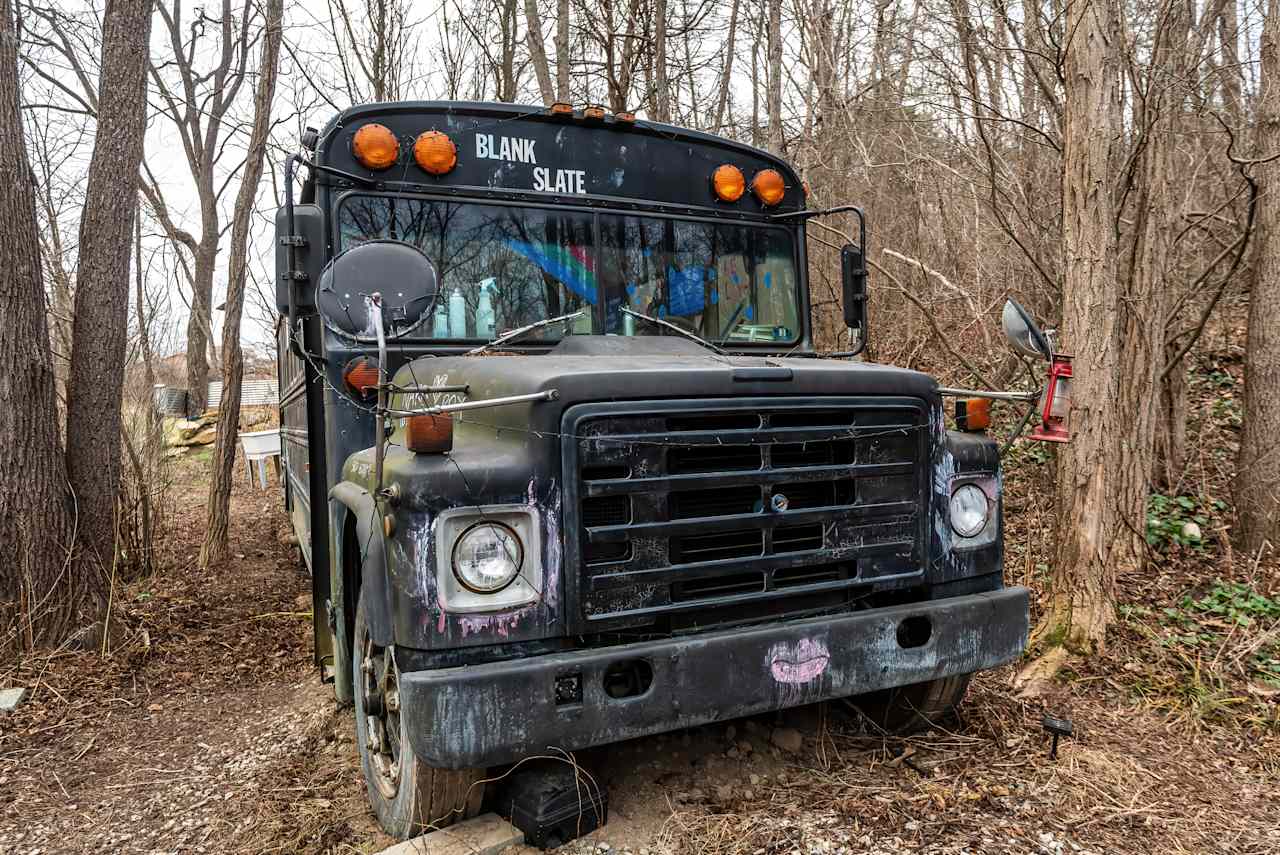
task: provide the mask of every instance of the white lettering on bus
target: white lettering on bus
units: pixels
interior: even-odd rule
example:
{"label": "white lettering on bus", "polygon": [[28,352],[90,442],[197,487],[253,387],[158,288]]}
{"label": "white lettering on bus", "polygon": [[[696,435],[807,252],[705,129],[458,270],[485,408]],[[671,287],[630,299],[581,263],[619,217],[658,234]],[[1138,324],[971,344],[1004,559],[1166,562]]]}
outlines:
{"label": "white lettering on bus", "polygon": [[555,169],[553,174],[551,169],[544,167],[537,167],[533,170],[534,190],[566,195],[571,194],[586,195],[585,180],[585,171],[577,170]]}
{"label": "white lettering on bus", "polygon": [[534,148],[536,140],[524,138],[499,137],[496,143],[494,136],[490,134],[476,134],[476,157],[480,159],[490,159],[510,161],[531,164],[537,164]]}

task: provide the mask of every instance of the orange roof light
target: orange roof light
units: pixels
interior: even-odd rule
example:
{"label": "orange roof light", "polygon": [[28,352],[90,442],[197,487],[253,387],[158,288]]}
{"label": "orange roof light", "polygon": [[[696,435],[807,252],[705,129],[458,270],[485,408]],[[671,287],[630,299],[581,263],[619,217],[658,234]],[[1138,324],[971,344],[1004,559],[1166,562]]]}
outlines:
{"label": "orange roof light", "polygon": [[434,130],[424,132],[417,137],[414,147],[414,158],[418,165],[429,174],[439,176],[449,173],[457,165],[457,147],[445,133]]}
{"label": "orange roof light", "polygon": [[752,190],[762,204],[766,206],[773,206],[781,202],[785,194],[786,188],[784,177],[776,170],[772,169],[765,169],[756,173],[752,182]]}
{"label": "orange roof light", "polygon": [[373,170],[382,170],[391,166],[397,161],[399,154],[399,143],[392,131],[384,125],[377,123],[368,123],[357,130],[352,141],[352,150],[357,161],[367,168]]}
{"label": "orange roof light", "polygon": [[720,200],[733,203],[739,200],[745,191],[745,179],[740,169],[730,164],[723,164],[715,169],[712,176],[713,187],[715,194]]}
{"label": "orange roof light", "polygon": [[632,124],[635,123],[636,119],[635,113],[630,111],[621,111],[614,114],[615,121],[628,124]]}
{"label": "orange roof light", "polygon": [[583,112],[584,118],[591,120],[604,120],[606,112],[604,107],[600,105],[589,105],[584,108]]}
{"label": "orange roof light", "polygon": [[571,103],[563,102],[556,102],[550,105],[549,111],[552,115],[561,116],[572,116],[574,112],[574,108]]}

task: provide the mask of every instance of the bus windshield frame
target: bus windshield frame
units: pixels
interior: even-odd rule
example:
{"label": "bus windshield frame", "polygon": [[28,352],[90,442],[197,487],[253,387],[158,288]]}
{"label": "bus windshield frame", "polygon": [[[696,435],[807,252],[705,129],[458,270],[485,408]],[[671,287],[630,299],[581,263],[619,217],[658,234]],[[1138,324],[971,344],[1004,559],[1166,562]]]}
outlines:
{"label": "bus windshield frame", "polygon": [[662,335],[662,328],[620,310],[624,307],[671,322],[709,341],[731,348],[794,349],[807,341],[808,306],[800,227],[746,219],[496,199],[353,189],[332,198],[332,244],[336,254],[375,237],[404,240],[422,248],[436,267],[442,288],[431,317],[403,338],[418,344],[472,344],[491,340],[506,331],[544,318],[584,310],[584,315],[569,325],[555,324],[530,337],[527,344],[553,344],[566,334]]}

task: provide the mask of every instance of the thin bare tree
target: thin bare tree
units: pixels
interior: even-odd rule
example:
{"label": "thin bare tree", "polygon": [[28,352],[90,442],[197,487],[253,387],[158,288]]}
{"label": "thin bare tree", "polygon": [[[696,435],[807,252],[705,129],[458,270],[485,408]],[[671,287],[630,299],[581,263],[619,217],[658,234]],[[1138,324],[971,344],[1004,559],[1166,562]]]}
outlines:
{"label": "thin bare tree", "polygon": [[524,11],[526,27],[526,37],[531,63],[534,67],[535,76],[543,103],[550,104],[557,99],[542,32],[542,22],[536,0],[524,0]]}
{"label": "thin bare tree", "polygon": [[188,410],[197,414],[206,407],[212,333],[212,301],[214,278],[223,230],[220,197],[237,169],[218,170],[226,153],[231,109],[246,78],[246,69],[253,42],[251,23],[256,16],[253,0],[247,0],[237,9],[230,0],[222,0],[216,8],[198,7],[190,21],[185,20],[180,0],[155,4],[163,26],[163,53],[151,59],[149,69],[158,102],[157,111],[170,120],[183,149],[199,208],[199,237],[175,221],[158,184],[149,174],[141,187],[154,215],[172,241],[190,253],[191,302],[186,334]]}
{"label": "thin bare tree", "polygon": [[1280,546],[1280,335],[1280,318],[1275,307],[1280,304],[1280,162],[1276,159],[1280,154],[1280,0],[1267,0],[1260,47],[1261,59],[1260,91],[1257,106],[1257,144],[1260,154],[1257,177],[1261,192],[1258,204],[1258,237],[1255,249],[1245,362],[1245,395],[1244,418],[1234,491],[1240,525],[1241,543],[1252,553]]}
{"label": "thin bare tree", "polygon": [[207,511],[207,523],[200,558],[203,568],[227,559],[228,550],[229,502],[236,459],[244,362],[241,347],[241,321],[248,275],[249,233],[269,139],[282,33],[283,0],[269,0],[264,10],[262,46],[254,104],[252,126],[244,169],[233,212],[228,283],[222,333],[222,393]]}

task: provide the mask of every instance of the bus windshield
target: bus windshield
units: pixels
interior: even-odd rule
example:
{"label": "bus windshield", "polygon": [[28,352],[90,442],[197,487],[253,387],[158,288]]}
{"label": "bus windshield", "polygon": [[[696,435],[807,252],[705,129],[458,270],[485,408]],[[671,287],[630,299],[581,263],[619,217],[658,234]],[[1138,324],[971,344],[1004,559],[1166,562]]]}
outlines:
{"label": "bus windshield", "polygon": [[[571,332],[628,335],[661,335],[662,329],[621,311],[624,307],[674,323],[708,340],[730,344],[748,342],[795,343],[800,335],[798,280],[792,235],[784,228],[741,223],[460,202],[352,193],[339,203],[338,222],[341,251],[371,239],[398,239],[419,246],[434,263],[441,286],[435,312],[413,335],[438,340],[485,341],[535,321],[583,310],[583,315],[570,325]],[[555,340],[565,331],[561,324],[539,331],[542,340]]]}

